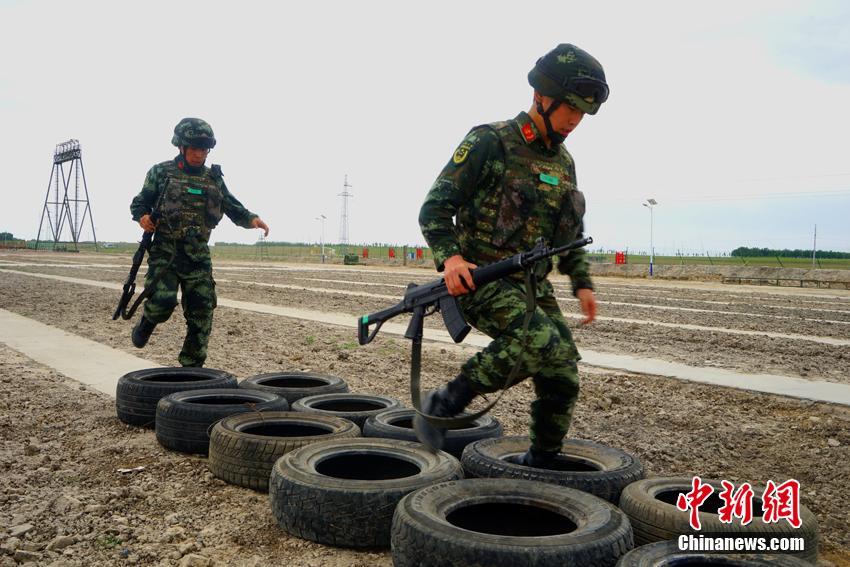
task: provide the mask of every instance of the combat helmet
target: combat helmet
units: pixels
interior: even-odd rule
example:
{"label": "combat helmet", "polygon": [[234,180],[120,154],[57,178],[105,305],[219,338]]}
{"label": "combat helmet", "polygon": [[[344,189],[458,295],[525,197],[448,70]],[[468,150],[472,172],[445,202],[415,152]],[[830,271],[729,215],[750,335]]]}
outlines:
{"label": "combat helmet", "polygon": [[538,59],[534,67],[528,74],[528,82],[541,95],[551,97],[571,105],[588,114],[595,115],[601,105],[608,99],[609,89],[603,68],[599,62],[587,52],[571,44],[560,44],[542,57]]}
{"label": "combat helmet", "polygon": [[171,144],[178,147],[187,146],[208,149],[215,148],[216,142],[213,131],[210,125],[202,119],[196,118],[184,118],[175,126]]}

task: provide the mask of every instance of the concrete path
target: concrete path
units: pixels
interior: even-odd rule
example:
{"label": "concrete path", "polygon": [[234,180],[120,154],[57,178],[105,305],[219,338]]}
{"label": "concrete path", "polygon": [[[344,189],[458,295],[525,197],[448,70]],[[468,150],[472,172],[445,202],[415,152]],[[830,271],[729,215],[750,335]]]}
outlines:
{"label": "concrete path", "polygon": [[[661,360],[610,354],[582,349],[582,364],[644,374],[654,375],[816,401],[850,405],[850,385],[767,374],[744,374],[722,369],[694,367]],[[55,367],[67,375],[86,383],[93,383],[76,376],[91,376],[87,364],[101,365],[100,351],[86,351],[91,345],[117,353],[114,358],[108,354],[106,368],[112,380],[112,396],[116,378],[127,371],[152,366],[149,362],[33,321],[37,327],[30,327],[30,343],[64,344],[62,334],[86,342],[62,351],[65,357],[77,357],[81,360],[65,363],[74,375]],[[357,316],[323,312],[220,298],[217,302],[220,306],[352,328],[357,328]],[[28,319],[0,309],[1,314],[9,314],[8,322],[0,317],[0,340],[37,360],[42,360],[11,344],[17,334],[15,321]],[[121,285],[104,282],[7,270],[0,271],[119,290]],[[425,329],[425,339],[453,345],[453,341],[445,330]],[[465,340],[465,344],[483,348],[490,342],[489,337],[472,332]],[[388,323],[381,328],[381,334],[403,336],[407,325]],[[50,340],[39,340],[33,329],[51,329]],[[41,356],[38,346],[28,346],[34,354]],[[117,361],[123,357],[125,366],[117,368]],[[104,379],[99,379],[97,388],[103,390]],[[62,356],[53,355],[49,360],[56,360]],[[131,367],[131,363],[144,365]]]}
{"label": "concrete path", "polygon": [[54,369],[68,377],[115,397],[117,381],[123,375],[131,371],[161,366],[154,363],[107,346],[5,310],[0,309],[0,341],[17,351],[38,362]]}

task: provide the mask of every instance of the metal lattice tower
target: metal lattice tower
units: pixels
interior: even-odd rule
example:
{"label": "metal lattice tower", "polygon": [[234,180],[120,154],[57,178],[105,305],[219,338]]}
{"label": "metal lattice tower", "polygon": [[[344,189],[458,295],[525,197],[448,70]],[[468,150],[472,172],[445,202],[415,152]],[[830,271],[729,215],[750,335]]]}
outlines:
{"label": "metal lattice tower", "polygon": [[347,183],[347,175],[345,175],[343,192],[337,195],[342,197],[342,206],[340,228],[340,236],[339,241],[344,250],[343,254],[348,254],[349,234],[349,224],[348,201],[348,197],[353,197],[352,193],[348,192],[348,189],[353,187]]}
{"label": "metal lattice tower", "polygon": [[[56,145],[53,160],[53,165],[39,225],[36,243],[36,251],[39,246],[41,233],[46,218],[55,251],[61,240],[62,234],[67,222],[74,248],[77,251],[81,233],[87,215],[90,221],[93,240],[97,251],[97,242],[81,154],[81,148],[78,140],[72,139]],[[65,163],[70,163],[66,173]],[[72,190],[70,186],[72,178],[74,182]],[[60,193],[60,178],[61,180],[61,196]]]}
{"label": "metal lattice tower", "polygon": [[267,248],[266,239],[263,233],[260,233],[257,243],[255,243],[255,259],[259,261],[268,260],[268,252]]}

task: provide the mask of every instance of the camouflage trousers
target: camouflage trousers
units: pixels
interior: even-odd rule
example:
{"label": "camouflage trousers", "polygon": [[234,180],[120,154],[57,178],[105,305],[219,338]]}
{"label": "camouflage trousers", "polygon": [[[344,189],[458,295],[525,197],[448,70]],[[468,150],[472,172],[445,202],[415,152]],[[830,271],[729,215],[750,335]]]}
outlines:
{"label": "camouflage trousers", "polygon": [[182,294],[181,302],[187,328],[187,332],[178,360],[182,366],[203,366],[207,355],[207,346],[212,327],[213,311],[217,304],[209,247],[205,241],[192,239],[176,240],[155,237],[148,258],[148,270],[145,280],[146,289],[152,286],[153,291],[144,305],[144,316],[153,323],[159,324],[168,320],[177,305],[177,292],[179,287]]}
{"label": "camouflage trousers", "polygon": [[545,279],[539,283],[536,309],[530,321],[528,345],[524,350],[523,324],[526,308],[525,284],[505,279],[483,286],[470,296],[459,297],[464,315],[470,324],[494,339],[486,348],[469,359],[460,371],[471,383],[473,389],[479,393],[486,394],[503,388],[518,358],[521,362],[514,385],[529,377],[533,380],[537,400],[531,404],[530,439],[535,448],[546,451],[560,450],[562,441],[568,431],[579,390],[577,362],[580,357],[554,295],[552,284]]}

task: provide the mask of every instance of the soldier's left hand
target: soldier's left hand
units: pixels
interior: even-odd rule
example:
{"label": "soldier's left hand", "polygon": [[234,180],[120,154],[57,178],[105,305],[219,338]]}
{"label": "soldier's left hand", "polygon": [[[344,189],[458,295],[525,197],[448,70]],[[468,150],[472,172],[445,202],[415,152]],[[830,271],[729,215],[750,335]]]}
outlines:
{"label": "soldier's left hand", "polygon": [[589,324],[595,320],[597,311],[597,302],[592,289],[580,289],[576,291],[576,296],[580,303],[581,312],[586,316],[581,322],[582,325]]}
{"label": "soldier's left hand", "polygon": [[259,228],[264,230],[264,236],[268,236],[269,232],[269,228],[267,224],[263,220],[258,217],[253,219],[251,224],[252,228]]}

